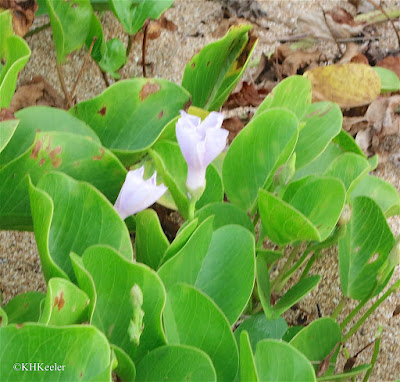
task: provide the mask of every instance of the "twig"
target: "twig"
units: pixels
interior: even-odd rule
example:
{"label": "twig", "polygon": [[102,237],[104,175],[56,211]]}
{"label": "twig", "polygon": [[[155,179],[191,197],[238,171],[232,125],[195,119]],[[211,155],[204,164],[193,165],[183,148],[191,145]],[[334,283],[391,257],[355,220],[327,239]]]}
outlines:
{"label": "twig", "polygon": [[[330,41],[332,40],[324,37],[310,37],[310,35],[305,35],[304,34],[300,35],[291,36],[283,37],[279,38],[276,40],[282,43],[287,42],[293,42],[305,39],[306,38],[311,38],[316,41]],[[381,36],[365,36],[361,37],[355,37],[339,39],[335,40],[339,43],[355,42],[364,41],[375,40],[379,40],[383,37]]]}
{"label": "twig", "polygon": [[58,75],[62,90],[64,94],[65,100],[64,100],[67,106],[67,108],[70,108],[71,104],[71,103],[67,89],[64,79],[62,69],[61,63],[56,65]]}
{"label": "twig", "polygon": [[336,37],[327,20],[325,11],[324,10],[322,6],[320,4],[320,7],[322,11],[325,22],[326,25],[329,31],[337,46],[341,56],[343,56],[343,52],[338,41],[337,41]]}
{"label": "twig", "polygon": [[367,0],[368,2],[374,6],[374,7],[382,12],[391,24],[394,30],[397,37],[399,47],[400,49],[400,35],[394,24],[393,20],[392,20],[383,7],[382,7],[374,1],[372,0]]}
{"label": "twig", "polygon": [[25,34],[24,38],[32,36],[50,27],[51,26],[50,22],[41,26],[29,31]]}
{"label": "twig", "polygon": [[82,75],[86,65],[88,61],[92,51],[95,43],[97,39],[97,37],[94,37],[86,56],[83,64],[79,72],[73,87],[72,91],[70,92],[69,99],[71,99],[72,100],[78,83]]}
{"label": "twig", "polygon": [[143,29],[143,33],[142,52],[142,67],[143,77],[146,77],[146,49],[147,35],[147,31],[149,23],[149,20],[147,19],[144,25]]}
{"label": "twig", "polygon": [[107,88],[108,87],[110,86],[110,83],[105,72],[99,67],[100,70],[102,75],[103,80]]}
{"label": "twig", "polygon": [[130,35],[129,33],[128,37],[128,41],[126,51],[127,62],[131,51],[131,50],[133,43],[133,35]]}

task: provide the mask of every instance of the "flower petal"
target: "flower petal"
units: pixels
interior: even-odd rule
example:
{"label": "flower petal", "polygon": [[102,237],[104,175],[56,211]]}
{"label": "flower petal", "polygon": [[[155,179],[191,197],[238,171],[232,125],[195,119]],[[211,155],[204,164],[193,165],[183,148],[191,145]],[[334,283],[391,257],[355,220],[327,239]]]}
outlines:
{"label": "flower petal", "polygon": [[205,151],[202,162],[203,166],[207,166],[223,151],[226,146],[226,141],[229,133],[227,130],[218,128],[220,129],[211,129],[207,130],[205,141]]}
{"label": "flower petal", "polygon": [[202,154],[201,149],[198,144],[201,140],[195,129],[186,126],[182,124],[176,123],[176,137],[182,153],[185,159],[189,166],[196,167],[202,167],[202,157],[198,154]]}
{"label": "flower petal", "polygon": [[211,112],[204,120],[201,124],[198,129],[201,135],[205,137],[206,133],[209,129],[217,129],[221,128],[224,118],[224,117],[223,113],[215,112]]}

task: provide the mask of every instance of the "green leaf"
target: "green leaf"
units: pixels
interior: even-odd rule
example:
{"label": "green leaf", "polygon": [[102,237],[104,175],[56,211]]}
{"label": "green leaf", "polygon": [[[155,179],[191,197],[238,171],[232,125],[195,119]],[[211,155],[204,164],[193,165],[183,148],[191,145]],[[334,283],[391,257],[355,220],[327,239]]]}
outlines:
{"label": "green leaf", "polygon": [[259,188],[266,187],[274,172],[279,166],[287,161],[294,149],[298,136],[298,120],[291,112],[280,109],[274,109],[265,112],[253,119],[238,135],[232,143],[226,155],[223,165],[223,178],[226,194],[233,203],[246,210],[250,209],[256,200]]}
{"label": "green leaf", "polygon": [[378,66],[373,66],[375,67],[372,67],[379,76],[381,81],[381,93],[390,92],[396,92],[400,90],[400,80],[396,73],[386,68]]}
{"label": "green leaf", "polygon": [[109,3],[116,17],[118,18],[127,34],[133,35],[139,32],[148,18],[154,20],[159,18],[165,10],[172,6],[174,0],[131,0],[127,1],[109,0]]}
{"label": "green leaf", "polygon": [[340,277],[343,294],[348,297],[358,300],[362,300],[365,298],[370,298],[380,292],[389,280],[386,278],[382,279],[378,277],[380,269],[387,259],[391,250],[395,244],[395,240],[383,213],[377,204],[370,198],[364,196],[360,196],[353,199],[352,217],[347,225],[346,235],[339,240],[339,259]]}
{"label": "green leaf", "polygon": [[269,275],[268,263],[266,257],[262,256],[263,255],[258,255],[256,259],[256,273],[257,289],[260,301],[267,319],[271,319],[273,316],[273,311],[271,305],[271,288],[270,284]]}
{"label": "green leaf", "polygon": [[320,155],[326,148],[331,140],[340,133],[343,119],[340,107],[336,104],[329,102],[319,102],[309,106],[307,113],[302,120],[305,124],[303,128],[301,128],[298,141],[296,147],[296,169],[302,168]]}
{"label": "green leaf", "polygon": [[[92,246],[86,250],[82,257],[83,265],[93,278],[97,295],[97,299],[93,316],[91,323],[103,331],[111,343],[121,347],[135,362],[139,360],[151,350],[165,344],[165,338],[161,323],[161,315],[165,302],[165,290],[157,274],[149,268],[141,264],[128,261],[111,248],[104,246]],[[144,328],[140,338],[140,342],[138,346],[131,341],[128,331],[132,317],[135,313],[130,294],[132,288],[135,284],[140,288],[143,294],[143,303],[141,308],[144,312],[143,324]]]}
{"label": "green leaf", "polygon": [[289,309],[303,298],[314,289],[321,280],[321,276],[317,275],[312,276],[308,277],[301,280],[286,292],[273,307],[274,314],[273,318],[276,318],[282,314]]}
{"label": "green leaf", "polygon": [[87,247],[97,244],[103,244],[111,246],[120,252],[122,256],[131,260],[133,256],[133,251],[128,230],[116,211],[100,192],[88,183],[79,182],[62,173],[50,173],[41,178],[36,187],[30,184],[30,195],[35,234],[44,275],[47,281],[52,277],[59,277],[75,279],[69,255],[71,250],[81,256]]}
{"label": "green leaf", "polygon": [[240,373],[241,381],[248,381],[257,382],[258,380],[252,348],[251,347],[248,333],[246,331],[242,331],[240,337]]}
{"label": "green leaf", "polygon": [[0,12],[0,61],[6,62],[4,65],[0,63],[0,109],[9,107],[10,103],[15,91],[19,72],[21,71],[29,59],[31,52],[29,47],[25,40],[18,36],[13,35],[13,31],[11,25],[11,15],[9,11]]}
{"label": "green leaf", "polygon": [[335,177],[340,179],[345,184],[346,190],[350,190],[356,183],[361,178],[368,172],[370,171],[370,166],[368,161],[363,157],[359,155],[352,153],[344,153],[333,161],[327,170],[326,169],[325,175]]}
{"label": "green leaf", "polygon": [[85,313],[85,309],[87,308],[89,301],[88,295],[66,279],[58,278],[52,278],[48,283],[47,294],[44,302],[42,315],[41,316],[39,322],[48,325],[54,325],[58,326],[67,325],[78,324],[84,321]]}
{"label": "green leaf", "polygon": [[57,56],[57,64],[61,64],[65,62],[68,54],[76,50],[79,50],[84,44],[90,29],[90,27],[93,11],[89,0],[74,0],[68,1],[46,0],[47,9],[49,13]]}
{"label": "green leaf", "polygon": [[130,357],[129,357],[127,353],[117,346],[111,344],[111,348],[115,355],[118,363],[116,368],[112,371],[118,376],[119,381],[124,382],[130,382],[135,380],[136,373],[136,369],[134,364]]}
{"label": "green leaf", "polygon": [[2,327],[6,327],[8,324],[8,317],[6,312],[0,307],[0,328]]}
{"label": "green leaf", "polygon": [[203,193],[200,198],[196,203],[195,208],[199,209],[212,203],[217,202],[222,202],[224,197],[224,190],[222,180],[217,170],[213,164],[211,164],[207,167],[206,174],[206,187]]}
{"label": "green leaf", "polygon": [[[290,344],[303,353],[312,363],[316,371],[317,371],[320,362],[321,362],[330,354],[337,344],[341,342],[341,331],[338,324],[330,317],[324,317],[314,321],[309,325],[301,330],[291,339]],[[338,347],[336,354],[331,358],[331,362],[335,362],[337,354],[340,351]],[[335,368],[332,368],[332,373]]]}
{"label": "green leaf", "polygon": [[42,292],[27,292],[18,295],[11,300],[4,306],[4,310],[8,316],[9,323],[18,323],[33,322],[37,322],[40,316],[41,312],[41,303],[45,296]]}
{"label": "green leaf", "polygon": [[214,203],[211,203],[198,210],[195,214],[195,217],[198,218],[199,223],[203,222],[207,218],[210,216],[214,216],[213,225],[214,230],[226,225],[233,224],[240,225],[247,229],[254,234],[254,229],[253,224],[247,214],[243,210],[232,204],[223,202],[218,202]]}
{"label": "green leaf", "polygon": [[[214,231],[210,241],[209,236],[212,231],[212,218],[209,218],[201,225],[183,249],[160,268],[159,274],[168,290],[177,283],[186,283],[194,286],[208,295],[222,310],[232,325],[236,321],[245,307],[251,295],[254,283],[254,237],[250,232],[241,226],[233,225],[226,225]],[[235,294],[227,294],[226,290],[235,290]]]}
{"label": "green leaf", "polygon": [[366,158],[366,157],[362,150],[357,144],[354,139],[353,136],[343,129],[342,128],[340,132],[332,141],[333,143],[338,145],[344,152],[352,152],[356,154],[360,155]]}
{"label": "green leaf", "polygon": [[210,298],[192,286],[181,284],[176,284],[167,292],[167,302],[164,311],[164,325],[169,345],[180,344],[193,346],[202,350],[210,356],[216,371],[217,380],[222,381],[233,381],[237,373],[238,367],[238,349],[229,324],[222,312]]}
{"label": "green leaf", "polygon": [[192,105],[207,110],[219,110],[244,73],[256,44],[257,40],[250,36],[249,32],[252,26],[243,24],[231,27],[226,36],[219,40],[207,45],[197,54],[186,65],[182,81],[182,86],[192,94]]}
{"label": "green leaf", "polygon": [[15,119],[11,120],[8,120],[0,122],[0,155],[9,142],[14,134],[17,127],[20,121]]}
{"label": "green leaf", "polygon": [[[20,381],[32,382],[49,380],[49,376],[60,381],[92,381],[96,380],[111,381],[111,354],[110,347],[106,338],[101,332],[94,327],[85,325],[78,326],[58,327],[45,326],[41,324],[26,324],[22,326],[12,325],[0,329],[0,341],[2,345],[0,352],[0,381]],[[44,369],[46,365],[60,367],[57,371],[42,372],[38,371],[22,371],[22,365],[24,361],[43,363],[42,368]],[[30,367],[29,363],[26,367]]]}
{"label": "green leaf", "polygon": [[395,187],[391,184],[377,177],[368,175],[362,178],[352,190],[351,193],[351,198],[353,199],[359,196],[366,196],[374,200],[379,206],[383,212],[386,218],[387,217],[400,214],[400,197],[399,193]]}
{"label": "green leaf", "polygon": [[[38,133],[35,141],[25,153],[0,169],[0,177],[2,181],[0,185],[0,226],[7,229],[13,229],[32,230],[31,209],[29,205],[28,183],[27,178],[29,174],[33,183],[37,183],[42,176],[54,170],[62,171],[76,179],[88,181],[101,191],[108,199],[114,202],[125,179],[126,170],[113,154],[88,138],[69,133],[54,132],[52,133]],[[12,189],[13,193],[8,192]]]}
{"label": "green leaf", "polygon": [[238,343],[242,332],[245,331],[248,333],[250,339],[251,347],[255,353],[257,343],[264,339],[276,339],[280,340],[286,332],[288,328],[286,321],[281,317],[274,319],[267,319],[264,313],[260,312],[244,320],[234,332],[236,339]]}
{"label": "green leaf", "polygon": [[314,370],[311,364],[303,354],[295,348],[289,344],[275,340],[268,339],[258,342],[255,354],[255,360],[257,372],[260,381],[295,382],[300,381],[316,381],[316,378]]}
{"label": "green leaf", "polygon": [[343,184],[340,180],[330,177],[322,177],[310,176],[294,182],[288,186],[281,200],[272,194],[264,191],[260,191],[259,205],[261,218],[264,229],[270,239],[280,245],[285,244],[299,240],[313,240],[322,241],[326,239],[334,228],[340,216],[345,200],[345,189]]}
{"label": "green leaf", "polygon": [[0,166],[5,164],[25,153],[35,140],[35,135],[39,132],[67,132],[89,138],[99,144],[101,143],[96,134],[83,122],[78,119],[73,117],[67,112],[63,110],[44,106],[33,106],[21,110],[15,113],[16,118],[20,121],[18,126],[8,145],[0,155]]}
{"label": "green leaf", "polygon": [[272,108],[285,108],[293,112],[300,121],[306,112],[308,112],[311,102],[312,95],[311,90],[311,83],[306,77],[294,75],[287,78],[280,82],[263,101],[258,108],[255,117],[258,116],[265,111]]}
{"label": "green leaf", "polygon": [[150,381],[154,382],[171,381],[176,382],[199,381],[216,382],[216,375],[214,367],[209,356],[204,352],[195,347],[180,345],[167,345],[155,349],[149,353],[142,359],[138,365],[138,373],[136,379],[137,382],[141,381],[146,382]]}
{"label": "green leaf", "polygon": [[163,256],[166,250],[169,246],[169,242],[162,229],[156,212],[151,209],[147,209],[147,210],[139,212],[136,217],[136,236],[135,240],[136,256],[136,260],[147,265],[153,269],[157,270]]}

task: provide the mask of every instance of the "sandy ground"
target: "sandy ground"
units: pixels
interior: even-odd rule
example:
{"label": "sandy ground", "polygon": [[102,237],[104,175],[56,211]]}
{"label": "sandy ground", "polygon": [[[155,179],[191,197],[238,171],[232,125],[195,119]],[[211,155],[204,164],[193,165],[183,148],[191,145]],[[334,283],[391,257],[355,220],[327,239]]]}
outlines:
{"label": "sandy ground", "polygon": [[[221,7],[218,2],[199,0],[177,0],[173,8],[167,11],[166,16],[180,27],[175,33],[163,30],[160,38],[149,42],[147,59],[149,76],[166,78],[173,81],[180,82],[185,64],[199,49],[216,38],[222,15]],[[33,233],[24,232],[2,231],[0,235],[0,283],[4,304],[19,293],[34,290],[45,291],[45,285]],[[392,381],[400,378],[400,315],[392,317],[396,305],[400,304],[400,290],[384,302],[346,346],[352,356],[372,339],[379,324],[383,326],[381,349],[377,364],[370,380],[377,381]],[[255,58],[262,52],[269,52],[278,44],[277,39],[291,34],[296,26],[296,18],[303,12],[313,9],[320,9],[316,1],[260,1],[261,6],[268,12],[268,19],[263,20],[269,29],[257,29],[260,40],[255,52]],[[294,310],[287,315],[287,320],[297,320],[306,310],[309,321],[318,317],[316,305],[318,302],[322,315],[330,315],[341,296],[336,251],[332,250],[322,259],[317,262],[312,271],[323,276],[319,286],[299,305],[302,310]],[[55,52],[50,30],[48,29],[27,40],[32,49],[32,57],[20,77],[21,82],[28,81],[38,75],[43,75],[49,83],[61,92],[57,76]],[[104,83],[96,65],[89,63],[77,88],[77,101],[93,97],[105,89]],[[134,42],[128,63],[121,73],[123,78],[141,76],[141,51],[140,42]],[[86,55],[82,51],[71,55],[70,61],[63,67],[67,86],[70,90]],[[121,27],[112,14],[105,12],[101,18],[107,38],[119,37],[126,43],[126,38]],[[376,32],[382,37],[378,45],[386,49],[394,49],[397,45],[395,36],[389,25],[385,23],[380,25]],[[388,163],[377,171],[377,174],[390,182],[400,190],[400,170],[392,163]],[[330,59],[338,52],[334,43],[325,43],[319,46]],[[324,1],[319,3],[327,10],[338,5],[343,5],[351,11],[352,7],[345,1]],[[369,361],[373,351],[371,347],[358,357],[357,364]],[[395,234],[400,235],[400,219],[392,218],[390,223]],[[347,315],[356,304],[351,302],[344,310],[341,316]],[[245,79],[251,80],[255,70],[249,70],[245,75]],[[392,280],[400,279],[400,268],[398,267]],[[37,26],[47,21],[45,17],[36,21]],[[391,149],[400,150],[398,143]],[[384,2],[388,5],[400,4],[393,2]],[[362,310],[361,315],[373,302],[372,300],[369,305]]]}

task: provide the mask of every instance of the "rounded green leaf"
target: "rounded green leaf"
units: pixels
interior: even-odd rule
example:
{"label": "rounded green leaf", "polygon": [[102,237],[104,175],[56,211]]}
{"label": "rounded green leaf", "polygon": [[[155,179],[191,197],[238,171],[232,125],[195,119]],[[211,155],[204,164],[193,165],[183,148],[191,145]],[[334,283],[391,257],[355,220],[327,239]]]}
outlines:
{"label": "rounded green leaf", "polygon": [[36,187],[30,184],[30,196],[35,235],[44,275],[48,281],[51,277],[67,277],[75,279],[69,255],[72,251],[81,256],[87,247],[97,244],[106,244],[120,251],[121,255],[130,260],[134,257],[128,229],[108,200],[96,189],[88,183],[79,182],[62,173],[50,173],[41,178]]}
{"label": "rounded green leaf", "polygon": [[383,213],[377,204],[370,197],[360,196],[353,199],[352,210],[352,215],[347,227],[346,233],[339,241],[339,261],[340,277],[343,294],[348,297],[358,300],[372,297],[380,292],[389,280],[387,277],[382,278],[380,274],[380,270],[387,260],[390,252],[395,244],[395,240]]}
{"label": "rounded green leaf", "polygon": [[207,110],[219,110],[242,76],[249,62],[257,40],[249,36],[249,32],[252,26],[243,24],[233,26],[223,38],[217,41],[207,45],[197,54],[186,65],[182,81],[182,86],[192,94],[192,105]]}
{"label": "rounded green leaf", "polygon": [[[43,175],[52,171],[62,171],[79,180],[88,181],[101,191],[109,200],[114,202],[126,177],[126,170],[113,154],[89,138],[69,133],[53,132],[51,133],[38,133],[35,142],[24,154],[0,169],[0,177],[2,181],[0,185],[0,228],[13,229],[32,230],[31,209],[29,203],[28,182],[28,174],[35,185]],[[12,189],[13,193],[8,192]]]}
{"label": "rounded green leaf", "polygon": [[[320,362],[321,362],[330,354],[337,344],[341,342],[341,331],[338,324],[330,317],[325,317],[314,321],[309,325],[301,330],[291,339],[290,344],[300,351],[311,361],[314,367],[316,371]],[[330,360],[335,363],[337,353]],[[339,348],[337,350],[338,353]]]}
{"label": "rounded green leaf", "polygon": [[195,347],[179,345],[168,345],[157,348],[146,355],[140,362],[137,367],[137,374],[136,381],[139,382],[141,381],[146,382],[150,381],[155,382],[171,381],[176,382],[199,382],[204,381],[211,382],[216,381],[216,376],[214,367],[209,357],[206,353]]}
{"label": "rounded green leaf", "polygon": [[48,284],[47,293],[44,301],[43,310],[39,322],[45,324],[58,326],[76,324],[81,323],[85,317],[85,311],[89,303],[89,299],[88,295],[66,279],[58,278],[51,278]]}
{"label": "rounded green leaf", "polygon": [[132,163],[142,153],[154,144],[168,122],[178,114],[180,109],[184,109],[190,98],[189,93],[178,85],[166,80],[137,78],[138,79],[120,81],[111,86],[95,98],[79,103],[70,110],[73,115],[87,123],[96,132],[104,146],[110,149],[125,162]]}
{"label": "rounded green leaf", "polygon": [[[255,267],[254,250],[254,237],[250,232],[241,226],[235,225],[227,225],[218,229],[212,234],[211,241],[202,240],[189,250],[189,245],[185,246],[182,250],[160,268],[159,273],[168,291],[175,283],[186,283],[194,286],[208,295],[222,310],[232,325],[236,321],[244,309],[251,295],[254,284]],[[208,218],[203,224],[202,230],[209,232],[212,228],[212,219]],[[227,293],[233,289],[236,293]],[[194,233],[192,238],[196,238]]]}
{"label": "rounded green leaf", "polygon": [[130,382],[135,380],[136,372],[135,365],[132,360],[127,353],[117,346],[111,344],[111,348],[118,362],[117,367],[113,371],[118,377],[119,381],[124,382]]}
{"label": "rounded green leaf", "polygon": [[379,76],[381,81],[381,91],[382,93],[389,92],[396,92],[400,90],[400,80],[396,73],[386,68],[378,66],[372,67]]}
{"label": "rounded green leaf", "polygon": [[90,27],[93,11],[89,0],[74,0],[68,1],[46,0],[47,9],[49,14],[53,33],[53,37],[57,54],[57,63],[60,64],[65,62],[67,55],[72,52],[81,48],[84,44],[90,29]]}
{"label": "rounded green leaf", "polygon": [[255,360],[257,372],[260,381],[273,381],[292,382],[304,381],[311,382],[316,380],[315,372],[311,364],[303,354],[294,347],[289,344],[269,339],[258,342],[255,354]]}
{"label": "rounded green leaf", "polygon": [[202,350],[210,356],[216,371],[217,380],[222,381],[233,381],[238,371],[238,349],[229,324],[226,318],[214,302],[207,296],[193,287],[185,284],[176,284],[167,292],[167,302],[164,311],[164,325],[169,345],[180,344],[193,346]]}
{"label": "rounded green leaf", "polygon": [[300,120],[309,109],[312,97],[311,88],[311,83],[306,77],[294,75],[287,78],[280,82],[271,92],[259,106],[255,116],[258,116],[265,111],[272,108],[284,108],[293,112],[297,117]]}
{"label": "rounded green leaf", "polygon": [[41,303],[45,296],[42,292],[27,292],[18,295],[11,300],[4,307],[4,311],[8,314],[9,323],[18,323],[33,322],[37,322],[40,316],[41,312]]}
{"label": "rounded green leaf", "polygon": [[256,350],[256,346],[258,342],[264,339],[281,339],[286,332],[288,328],[286,321],[281,317],[274,319],[267,319],[264,313],[261,312],[251,316],[243,321],[234,332],[236,340],[239,342],[241,337],[241,333],[244,331],[248,333],[249,338],[253,352],[257,351]]}
{"label": "rounded green leaf", "polygon": [[259,188],[266,187],[274,172],[279,166],[287,161],[294,149],[298,136],[298,121],[294,114],[282,109],[274,109],[265,112],[253,119],[239,134],[232,143],[226,155],[223,165],[223,178],[226,194],[233,203],[245,210],[250,209],[256,200]]}
{"label": "rounded green leaf", "polygon": [[[51,378],[61,382],[102,380],[111,382],[111,351],[106,337],[95,327],[86,325],[57,327],[45,326],[41,324],[27,324],[23,325],[11,325],[0,329],[0,341],[1,345],[0,354],[0,381],[18,381],[25,382],[47,381]],[[58,369],[53,371],[34,371],[34,367],[39,368],[38,364],[43,368],[52,366]],[[31,372],[24,369],[28,369],[32,368]]]}
{"label": "rounded green leaf", "polygon": [[100,140],[90,127],[80,120],[72,116],[64,110],[43,106],[33,106],[18,111],[15,115],[20,121],[18,126],[12,138],[7,146],[0,155],[0,165],[3,165],[18,157],[27,151],[35,139],[35,135],[39,132],[55,132],[55,131],[72,133],[84,137],[90,138],[95,142],[100,144]]}
{"label": "rounded green leaf", "polygon": [[[165,344],[165,338],[161,323],[161,315],[165,302],[165,290],[157,274],[146,266],[126,260],[111,248],[104,246],[92,246],[85,251],[82,258],[84,267],[90,274],[95,285],[97,299],[91,323],[103,331],[111,343],[121,347],[135,362],[139,360],[151,350]],[[131,301],[131,290],[134,285],[138,286],[143,294],[143,303],[141,307],[144,313],[143,322],[143,330],[140,336],[139,344],[133,342],[129,333],[131,323],[138,311]]]}
{"label": "rounded green leaf", "polygon": [[[7,120],[0,122],[0,157],[1,159],[1,154],[6,146],[7,146],[9,142],[14,134],[17,127],[19,123],[19,120],[15,119],[11,120]],[[1,162],[0,160],[0,164],[1,166]]]}
{"label": "rounded green leaf", "polygon": [[249,336],[247,332],[243,331],[240,336],[240,375],[241,381],[248,381],[257,382],[258,380],[253,353],[250,343]]}

